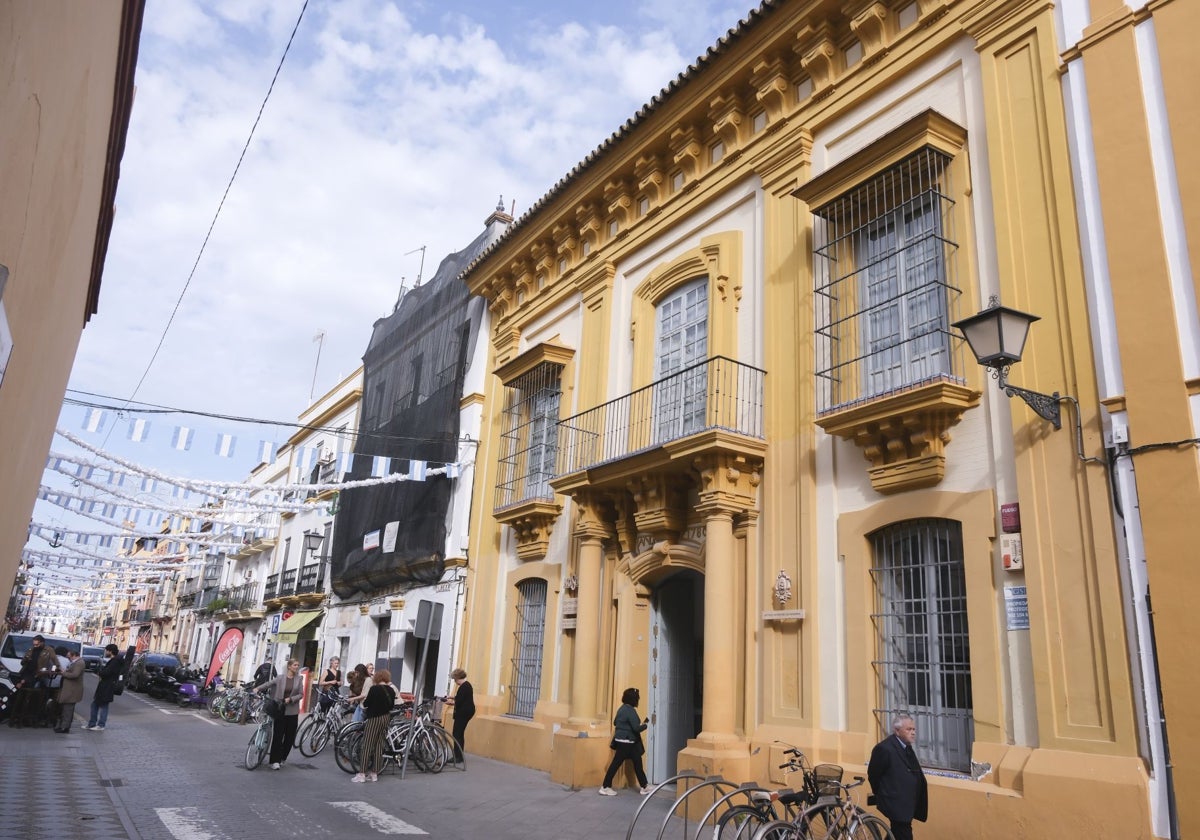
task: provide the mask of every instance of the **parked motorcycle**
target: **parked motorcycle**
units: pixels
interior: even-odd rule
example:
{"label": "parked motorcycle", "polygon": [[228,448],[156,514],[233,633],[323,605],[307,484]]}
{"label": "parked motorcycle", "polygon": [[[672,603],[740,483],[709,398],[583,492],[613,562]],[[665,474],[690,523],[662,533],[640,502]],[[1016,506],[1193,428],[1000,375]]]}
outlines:
{"label": "parked motorcycle", "polygon": [[178,681],[176,687],[177,693],[175,699],[177,703],[181,708],[206,706],[210,697],[217,691],[222,682],[220,675],[216,675],[213,682],[210,686],[204,687],[204,674],[197,670],[192,670],[184,673]]}

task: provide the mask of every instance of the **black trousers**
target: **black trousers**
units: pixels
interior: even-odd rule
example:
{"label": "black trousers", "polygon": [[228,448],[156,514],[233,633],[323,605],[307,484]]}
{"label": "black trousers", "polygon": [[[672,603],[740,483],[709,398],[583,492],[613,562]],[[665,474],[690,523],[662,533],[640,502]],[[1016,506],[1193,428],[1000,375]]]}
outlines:
{"label": "black trousers", "polygon": [[604,778],[603,787],[610,788],[616,775],[622,764],[627,760],[632,762],[634,771],[640,787],[647,787],[648,783],[642,764],[642,748],[640,744],[633,744],[627,745],[619,744]]}
{"label": "black trousers", "polygon": [[269,760],[272,764],[286,761],[293,745],[298,726],[298,715],[285,715],[275,718],[273,728],[273,734]]}
{"label": "black trousers", "polygon": [[891,830],[895,840],[913,840],[912,822],[889,821]]}
{"label": "black trousers", "polygon": [[465,731],[468,724],[469,720],[455,718],[453,721],[452,734],[457,746],[456,753],[456,760],[461,759],[465,746]]}

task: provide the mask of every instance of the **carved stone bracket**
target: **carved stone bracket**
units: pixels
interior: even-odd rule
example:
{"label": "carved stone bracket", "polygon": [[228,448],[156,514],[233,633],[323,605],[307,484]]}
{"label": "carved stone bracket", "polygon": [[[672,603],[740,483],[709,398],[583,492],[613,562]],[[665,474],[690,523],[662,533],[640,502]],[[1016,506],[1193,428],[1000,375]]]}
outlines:
{"label": "carved stone bracket", "polygon": [[841,69],[841,52],[835,43],[832,27],[827,23],[822,23],[812,29],[799,33],[797,49],[802,66],[813,83],[813,98],[820,98],[832,92],[833,84]]}
{"label": "carved stone bracket", "polygon": [[981,393],[956,383],[938,382],[823,417],[817,421],[828,433],[852,441],[861,448],[871,466],[868,471],[874,488],[881,493],[887,494],[937,485],[945,475],[945,448],[950,439],[949,429],[958,423],[966,410],[978,404]]}
{"label": "carved stone bracket", "polygon": [[878,0],[870,0],[862,8],[854,11],[850,24],[850,28],[858,38],[863,48],[864,60],[869,62],[885,54],[892,35],[889,10],[886,5]]}
{"label": "carved stone bracket", "polygon": [[545,557],[554,525],[561,511],[561,505],[542,499],[534,499],[496,511],[494,515],[498,521],[512,527],[517,543],[517,555],[522,560],[539,560]]}
{"label": "carved stone bracket", "polygon": [[675,540],[686,525],[687,515],[686,505],[688,485],[685,477],[663,472],[638,477],[628,482],[628,488],[635,504],[634,520],[639,533],[649,533],[661,540]]}
{"label": "carved stone bracket", "polygon": [[753,508],[757,501],[757,489],[761,481],[762,460],[743,453],[716,451],[697,455],[692,462],[700,480],[700,502],[696,509],[702,513],[716,510],[738,513]]}
{"label": "carved stone bracket", "polygon": [[782,58],[775,56],[762,60],[754,66],[751,83],[755,90],[755,98],[762,106],[767,114],[768,122],[775,123],[782,117],[789,103],[790,86],[788,69]]}

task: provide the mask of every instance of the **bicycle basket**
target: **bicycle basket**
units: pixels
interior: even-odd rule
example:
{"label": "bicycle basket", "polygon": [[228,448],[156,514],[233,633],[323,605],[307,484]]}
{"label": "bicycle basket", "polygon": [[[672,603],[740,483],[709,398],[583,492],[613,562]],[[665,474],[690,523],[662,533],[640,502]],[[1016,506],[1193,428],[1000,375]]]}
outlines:
{"label": "bicycle basket", "polygon": [[817,796],[839,795],[840,790],[837,785],[841,782],[843,775],[843,769],[840,765],[828,764],[819,764],[814,767],[811,774],[813,794]]}

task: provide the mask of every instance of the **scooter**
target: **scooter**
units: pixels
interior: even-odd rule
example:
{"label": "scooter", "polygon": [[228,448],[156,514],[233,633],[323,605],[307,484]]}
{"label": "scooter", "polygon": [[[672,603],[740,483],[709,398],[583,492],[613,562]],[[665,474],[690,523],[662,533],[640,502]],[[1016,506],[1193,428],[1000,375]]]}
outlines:
{"label": "scooter", "polygon": [[202,708],[206,706],[210,698],[215,695],[223,683],[219,674],[215,676],[212,684],[206,687],[203,685],[204,679],[202,674],[196,670],[187,674],[184,679],[178,682],[176,700],[178,707],[185,708],[194,706]]}

